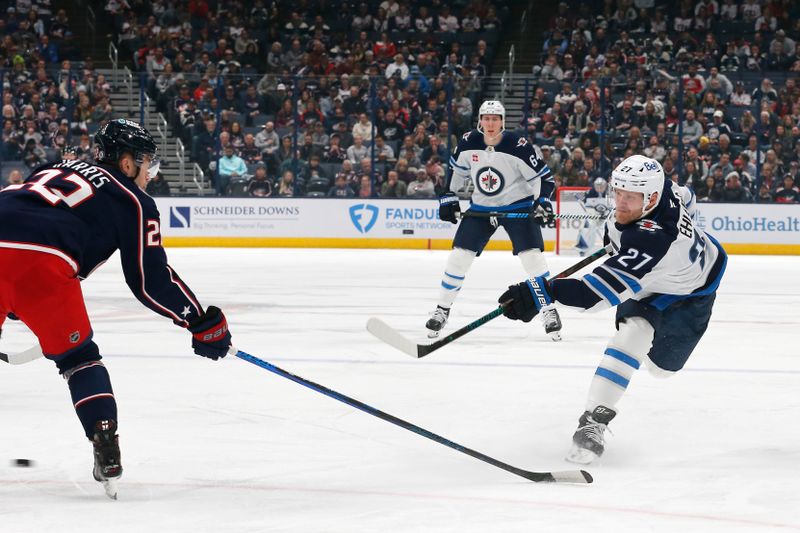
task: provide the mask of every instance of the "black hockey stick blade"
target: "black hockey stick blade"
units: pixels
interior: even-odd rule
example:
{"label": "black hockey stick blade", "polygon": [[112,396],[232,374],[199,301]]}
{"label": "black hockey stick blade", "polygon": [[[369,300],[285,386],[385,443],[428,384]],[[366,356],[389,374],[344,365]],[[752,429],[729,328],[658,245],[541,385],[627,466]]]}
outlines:
{"label": "black hockey stick blade", "polygon": [[592,476],[587,472],[582,470],[549,472],[535,472],[521,469],[493,458],[482,453],[464,446],[407,421],[377,409],[367,404],[287,371],[270,363],[231,346],[230,353],[241,359],[324,395],[376,417],[472,457],[534,482],[549,482],[585,484],[594,482]]}
{"label": "black hockey stick blade", "polygon": [[418,344],[401,334],[381,319],[373,317],[367,320],[367,330],[380,340],[415,358],[421,358],[446,345],[495,318],[502,315],[504,307],[500,306],[491,312],[475,320],[445,337],[430,344]]}
{"label": "black hockey stick blade", "polygon": [[[503,314],[503,306],[511,302],[506,302],[497,308],[473,321],[445,337],[430,344],[418,344],[403,335],[379,318],[371,317],[367,323],[367,330],[380,340],[406,354],[415,358],[422,358],[448,344],[499,316]],[[609,247],[600,248],[580,261],[549,279],[549,281],[569,276],[601,257],[609,252]]]}
{"label": "black hockey stick blade", "polygon": [[40,346],[38,344],[20,353],[12,354],[8,354],[0,352],[0,360],[6,363],[14,365],[24,364],[30,362],[43,356]]}

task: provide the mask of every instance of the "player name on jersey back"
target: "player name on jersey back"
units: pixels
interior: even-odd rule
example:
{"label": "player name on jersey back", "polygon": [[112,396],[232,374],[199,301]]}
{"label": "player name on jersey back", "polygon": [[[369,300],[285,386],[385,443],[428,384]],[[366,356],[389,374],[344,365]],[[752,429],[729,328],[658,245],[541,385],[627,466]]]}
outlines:
{"label": "player name on jersey back", "polygon": [[56,168],[69,169],[79,174],[87,180],[96,188],[100,188],[111,181],[108,176],[108,172],[94,165],[78,160],[65,160],[58,163],[51,165],[51,168]]}

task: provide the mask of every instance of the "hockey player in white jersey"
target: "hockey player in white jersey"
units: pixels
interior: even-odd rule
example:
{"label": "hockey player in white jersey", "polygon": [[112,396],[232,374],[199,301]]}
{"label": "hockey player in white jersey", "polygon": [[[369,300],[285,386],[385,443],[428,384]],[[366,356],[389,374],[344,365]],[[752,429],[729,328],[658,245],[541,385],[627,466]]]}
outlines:
{"label": "hockey player in white jersey", "polygon": [[[611,209],[611,204],[607,189],[608,182],[603,178],[599,177],[594,180],[592,188],[588,191],[580,203],[581,207],[587,215],[606,217]],[[575,249],[579,252],[579,256],[583,256],[594,247],[595,240],[598,234],[602,235],[605,225],[605,220],[588,219],[584,221],[579,232]]]}
{"label": "hockey player in white jersey", "polygon": [[573,437],[573,445],[567,457],[569,461],[587,464],[604,452],[604,433],[608,423],[617,415],[617,404],[623,395],[635,370],[644,362],[654,375],[667,377],[681,369],[706,330],[719,284],[725,270],[727,255],[719,243],[711,236],[693,225],[694,194],[665,178],[662,166],[655,160],[637,154],[624,160],[612,173],[611,183],[616,203],[612,218],[607,221],[605,243],[610,242],[615,253],[601,265],[579,279],[560,279],[549,283],[542,275],[512,286],[500,297],[500,301],[513,300],[504,314],[511,319],[529,321],[543,308],[554,303],[591,311],[617,306],[616,321],[617,332],[608,344],[591,383],[586,406]]}
{"label": "hockey player in white jersey", "polygon": [[[527,218],[483,218],[464,216],[458,228],[441,282],[437,307],[426,324],[429,338],[437,337],[446,323],[455,298],[475,257],[480,254],[499,225],[503,226],[510,238],[514,255],[519,257],[529,277],[549,276],[547,264],[542,254],[544,246],[541,227],[555,220],[549,199],[554,188],[554,181],[538,147],[519,134],[505,131],[505,110],[501,102],[489,100],[483,103],[479,109],[478,127],[462,136],[449,162],[449,191],[440,197],[439,219],[457,224],[460,211],[459,200],[455,193],[470,180],[475,184],[468,212],[518,212],[531,213]],[[560,340],[561,321],[554,307],[542,311],[546,333],[554,340]]]}

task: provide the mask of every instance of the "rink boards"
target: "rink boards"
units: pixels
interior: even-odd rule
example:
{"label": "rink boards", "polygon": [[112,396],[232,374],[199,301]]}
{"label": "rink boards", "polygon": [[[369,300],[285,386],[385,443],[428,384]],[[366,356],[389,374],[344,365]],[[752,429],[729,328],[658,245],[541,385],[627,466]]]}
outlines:
{"label": "rink boards", "polygon": [[[438,219],[438,204],[437,200],[323,199],[301,198],[186,198],[156,198],[161,216],[161,230],[165,246],[354,248],[449,249],[457,226]],[[800,205],[722,204],[700,204],[695,221],[696,225],[714,235],[730,253],[747,254],[800,254]],[[511,245],[504,230],[500,227],[487,248],[491,250],[511,250]],[[555,227],[543,228],[546,248],[552,251],[555,239]]]}

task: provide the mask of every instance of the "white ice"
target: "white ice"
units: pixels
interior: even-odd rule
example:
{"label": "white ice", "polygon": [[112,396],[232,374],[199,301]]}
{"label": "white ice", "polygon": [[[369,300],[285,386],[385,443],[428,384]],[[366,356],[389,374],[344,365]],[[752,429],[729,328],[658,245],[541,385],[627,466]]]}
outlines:
{"label": "white ice", "polygon": [[[66,385],[48,360],[0,369],[0,532],[295,532],[732,531],[800,530],[800,438],[799,257],[731,257],[707,334],[682,372],[664,381],[640,370],[622,401],[601,463],[589,466],[596,483],[582,486],[535,484],[361,412],[232,356],[216,363],[191,354],[188,334],[140,305],[127,291],[116,257],[84,283],[96,338],[111,374],[119,407],[124,473],[117,502],[106,499],[100,485],[91,479],[91,450],[72,409]],[[365,321],[373,315],[422,340],[422,327],[433,307],[446,253],[425,251],[245,249],[171,249],[171,263],[206,305],[217,304],[227,312],[237,348],[506,462],[531,470],[573,469],[564,459],[597,362],[613,329],[613,313],[588,314],[564,310],[564,342],[552,343],[538,324],[513,323],[501,317],[420,361],[380,343],[365,331]],[[448,325],[450,331],[493,309],[500,291],[523,276],[519,262],[505,251],[480,256],[467,278]],[[35,339],[18,323],[6,323],[0,351],[18,351],[31,347]],[[576,258],[549,257],[552,272],[562,270]],[[34,468],[11,467],[13,458],[33,459]]]}

